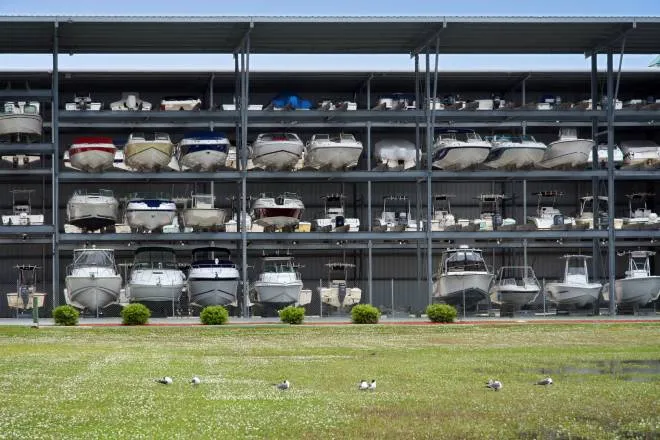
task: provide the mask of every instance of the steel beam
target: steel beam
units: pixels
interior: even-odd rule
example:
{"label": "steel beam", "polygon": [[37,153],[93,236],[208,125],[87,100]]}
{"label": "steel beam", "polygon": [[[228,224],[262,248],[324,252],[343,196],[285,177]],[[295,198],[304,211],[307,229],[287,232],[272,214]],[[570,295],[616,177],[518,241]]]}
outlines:
{"label": "steel beam", "polygon": [[5,100],[15,100],[31,98],[38,99],[40,98],[49,99],[53,96],[51,90],[42,90],[38,89],[26,90],[20,90],[4,89],[0,91],[0,99]]}
{"label": "steel beam", "polygon": [[594,48],[590,51],[585,53],[585,58],[587,58],[601,52],[606,52],[612,49],[613,46],[626,37],[629,33],[635,29],[637,24],[636,21],[631,21],[633,22],[621,24],[619,29],[609,36],[598,41],[593,42],[590,46]]}
{"label": "steel beam", "polygon": [[51,104],[52,114],[52,118],[51,141],[53,146],[52,167],[51,187],[52,193],[52,223],[53,227],[52,244],[52,303],[53,309],[59,305],[60,278],[59,252],[58,248],[59,244],[59,137],[59,63],[59,23],[55,20],[53,28],[52,80],[51,88],[52,92],[52,100]]}
{"label": "steel beam", "polygon": [[[445,30],[447,26],[446,17],[443,21],[442,26],[439,28],[431,35],[418,45],[411,51],[410,56],[412,58],[420,54],[427,49],[430,44],[438,40],[441,33]],[[437,48],[436,51],[437,54]]]}
{"label": "steel beam", "polygon": [[0,226],[0,235],[6,235],[27,236],[26,238],[33,235],[48,235],[53,234],[55,228],[51,225],[42,225],[22,226],[18,225],[12,226],[6,226],[2,225],[4,226]]}
{"label": "steel beam", "polygon": [[616,312],[615,279],[616,271],[616,259],[615,236],[614,224],[615,210],[614,166],[613,158],[614,144],[614,129],[613,125],[614,115],[614,89],[613,66],[613,51],[610,47],[607,52],[607,109],[608,131],[607,139],[608,149],[608,166],[607,170],[608,192],[608,269],[609,285],[609,312],[612,317]]}
{"label": "steel beam", "polygon": [[[597,52],[591,56],[591,71],[590,77],[592,108],[597,108],[598,96],[598,77]],[[594,145],[592,149],[592,169],[597,170],[600,165],[598,159],[598,134],[599,126],[597,118],[592,118],[591,136],[594,141]],[[600,247],[597,239],[594,239],[592,245],[592,276],[596,279],[601,279],[600,271],[601,269],[601,262]],[[599,194],[599,179],[597,175],[592,178],[592,196],[597,197]],[[593,218],[598,219],[598,203],[593,203]]]}
{"label": "steel beam", "polygon": [[11,153],[17,153],[40,154],[53,154],[54,150],[54,147],[52,143],[34,143],[30,144],[8,143],[0,144],[0,154]]}

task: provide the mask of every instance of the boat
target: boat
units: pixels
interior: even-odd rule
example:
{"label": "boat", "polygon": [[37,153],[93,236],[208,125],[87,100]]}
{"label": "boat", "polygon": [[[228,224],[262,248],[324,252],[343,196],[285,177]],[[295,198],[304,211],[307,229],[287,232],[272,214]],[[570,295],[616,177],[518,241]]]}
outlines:
{"label": "boat", "polygon": [[301,267],[293,263],[293,257],[289,256],[267,256],[262,259],[262,270],[257,281],[253,282],[253,287],[257,295],[257,301],[261,303],[291,304],[299,301],[303,284],[300,274],[297,269]]}
{"label": "boat", "polygon": [[[346,310],[352,306],[360,303],[362,295],[362,289],[355,287],[348,287],[348,273],[349,269],[355,269],[356,265],[343,262],[331,262],[324,265],[328,271],[328,282],[327,287],[319,287],[319,293],[322,303],[328,306],[333,307],[338,310]],[[342,274],[341,278],[337,274]]]}
{"label": "boat", "polygon": [[198,97],[190,96],[169,96],[167,97],[163,97],[160,103],[160,111],[191,111],[200,110],[202,102]]}
{"label": "boat", "polygon": [[17,189],[9,191],[12,193],[12,203],[13,211],[11,215],[2,215],[2,225],[13,226],[19,225],[21,226],[38,225],[44,225],[44,214],[33,214],[31,207],[31,195],[35,190]]}
{"label": "boat", "polygon": [[119,201],[115,198],[112,190],[102,189],[95,193],[89,192],[85,190],[76,190],[67,203],[67,215],[68,223],[73,225],[79,228],[83,231],[93,231],[112,226],[119,220]]}
{"label": "boat", "polygon": [[414,95],[405,93],[392,93],[392,94],[383,96],[378,98],[378,104],[371,110],[412,110],[416,109],[416,103]]}
{"label": "boat", "polygon": [[213,247],[203,247],[192,250],[192,261],[187,280],[187,290],[189,303],[204,307],[212,305],[230,306],[237,306],[237,292],[240,276],[238,268],[230,259],[230,253],[228,249]]}
{"label": "boat", "polygon": [[0,113],[0,136],[13,135],[24,135],[28,137],[40,137],[42,134],[43,121],[40,115],[40,103],[36,101],[20,101],[16,102],[4,102],[3,113]]}
{"label": "boat", "polygon": [[[418,226],[416,220],[412,218],[411,211],[411,204],[409,198],[404,195],[389,195],[383,197],[383,209],[378,216],[374,220],[374,224],[373,229],[379,231],[418,231]],[[393,208],[392,205],[400,205]]]}
{"label": "boat", "polygon": [[620,147],[623,153],[623,168],[648,169],[655,169],[660,167],[660,146],[655,142],[651,140],[633,140],[631,141],[624,141],[620,142]]}
{"label": "boat", "polygon": [[183,222],[186,227],[190,227],[194,230],[199,229],[211,228],[216,229],[224,225],[227,214],[224,209],[214,208],[215,198],[214,194],[206,194],[192,193],[190,199],[186,202],[186,206],[183,211]]}
{"label": "boat", "polygon": [[302,98],[295,94],[289,93],[281,93],[272,99],[269,105],[264,110],[273,110],[277,111],[288,110],[309,110],[313,107],[311,101]]}
{"label": "boat", "polygon": [[78,137],[74,139],[68,151],[68,156],[71,166],[77,169],[90,172],[100,172],[113,169],[117,148],[114,144],[112,138],[102,137]]}
{"label": "boat", "polygon": [[101,111],[103,106],[102,102],[94,102],[92,99],[90,93],[86,96],[80,95],[75,94],[72,102],[65,103],[65,111]]}
{"label": "boat", "polygon": [[[435,194],[433,197],[431,227],[431,231],[444,231],[456,225],[456,220],[451,210],[451,198],[455,197],[455,195],[443,194]],[[422,222],[425,231],[426,229],[426,221],[425,218]]]}
{"label": "boat", "polygon": [[535,301],[541,289],[540,285],[531,266],[503,266],[500,269],[490,290],[490,298],[492,303],[508,306],[521,307]]}
{"label": "boat", "polygon": [[464,310],[475,306],[479,302],[488,298],[490,285],[493,279],[493,275],[487,266],[482,256],[482,251],[462,244],[459,248],[450,248],[443,251],[436,280],[434,284],[434,297],[435,301],[449,304]]}
{"label": "boat", "polygon": [[434,167],[446,170],[460,170],[475,166],[484,162],[490,153],[491,148],[491,144],[483,139],[474,130],[468,129],[442,129],[438,133],[433,146],[432,155],[432,163]]}
{"label": "boat", "polygon": [[295,133],[281,132],[277,133],[265,133],[259,134],[256,140],[252,143],[251,150],[251,158],[255,167],[260,167],[269,170],[290,170],[294,168],[302,158],[304,150],[303,143]]}
{"label": "boat", "polygon": [[178,143],[177,154],[179,162],[183,170],[190,169],[196,171],[215,171],[225,167],[228,153],[231,145],[224,133],[207,131],[209,132],[195,132],[185,134],[182,140]]}
{"label": "boat", "polygon": [[[620,306],[644,306],[650,302],[658,299],[660,295],[660,276],[655,276],[651,275],[651,268],[649,257],[653,256],[657,253],[653,251],[637,250],[635,251],[626,251],[617,254],[620,256],[628,255],[628,268],[623,279],[619,279],[615,281],[615,301]],[[605,284],[602,291],[604,300],[609,302],[609,284]]]}
{"label": "boat", "polygon": [[623,219],[623,227],[627,228],[644,227],[648,226],[653,227],[660,226],[660,219],[657,214],[647,207],[647,199],[655,196],[655,193],[634,193],[625,195],[629,200],[629,217]]}
{"label": "boat", "polygon": [[67,268],[67,275],[65,279],[66,288],[64,294],[67,304],[84,310],[97,311],[114,303],[118,302],[122,284],[122,278],[116,267],[113,249],[84,248],[73,250],[73,262]]}
{"label": "boat", "polygon": [[18,272],[16,287],[16,292],[10,292],[6,294],[9,309],[15,309],[17,313],[20,311],[31,309],[34,307],[36,300],[36,306],[39,308],[43,307],[45,301],[46,293],[38,292],[37,287],[37,271],[41,267],[34,265],[23,265],[13,266]]}
{"label": "boat", "polygon": [[532,194],[538,197],[536,216],[528,216],[527,222],[532,224],[538,229],[546,230],[555,227],[571,227],[575,225],[575,218],[563,215],[558,208],[554,207],[558,198],[565,194],[559,191],[539,191]]}
{"label": "boat", "polygon": [[274,196],[262,193],[258,198],[254,199],[250,211],[253,223],[266,227],[284,228],[295,227],[299,224],[305,207],[299,196],[293,193],[286,192],[276,196]]}
{"label": "boat", "polygon": [[342,194],[329,194],[322,197],[324,204],[324,211],[323,218],[314,219],[312,223],[312,228],[316,231],[339,232],[355,232],[359,231],[360,225],[360,218],[349,218],[345,217],[345,196]]}
{"label": "boat", "polygon": [[484,165],[491,168],[500,168],[513,169],[533,167],[539,164],[543,158],[545,151],[547,147],[544,143],[536,141],[534,137],[529,135],[517,136],[500,135],[490,138],[491,148],[489,153],[484,162]]}
{"label": "boat", "polygon": [[152,107],[151,103],[141,100],[139,93],[133,92],[123,92],[120,100],[111,103],[109,108],[113,111],[150,111]]}
{"label": "boat", "polygon": [[126,293],[131,302],[162,301],[178,301],[182,293],[185,283],[185,276],[177,264],[175,252],[171,248],[165,247],[141,247],[136,250],[126,289]]}
{"label": "boat", "polygon": [[156,196],[140,195],[136,193],[127,201],[125,212],[126,219],[131,228],[138,230],[154,231],[172,223],[176,215],[177,211],[176,202],[169,198],[162,196]]}
{"label": "boat", "polygon": [[356,140],[352,134],[341,133],[337,135],[321,134],[314,134],[306,146],[305,165],[314,169],[335,170],[343,170],[356,167],[363,149],[362,143]]}
{"label": "boat", "polygon": [[[599,144],[597,148],[597,154],[598,166],[602,168],[607,168],[608,164],[608,148],[607,144]],[[613,161],[615,168],[621,167],[624,162],[624,157],[623,153],[621,149],[618,145],[613,145]],[[588,166],[592,166],[593,162],[593,154],[589,154],[587,162]]]}
{"label": "boat", "polygon": [[414,143],[404,139],[387,138],[379,141],[374,145],[374,156],[380,165],[389,169],[402,170],[410,169],[415,167],[417,162],[417,156],[416,147]]}
{"label": "boat", "polygon": [[479,204],[479,218],[473,220],[469,219],[459,219],[457,223],[463,227],[474,225],[478,231],[492,231],[503,226],[515,226],[517,221],[513,218],[503,218],[501,206],[503,200],[507,198],[505,195],[497,194],[482,194],[476,198]]}
{"label": "boat", "polygon": [[549,144],[539,165],[544,168],[569,168],[579,166],[587,163],[595,142],[590,139],[582,139],[577,137],[577,128],[561,128],[559,134],[559,139]]}
{"label": "boat", "polygon": [[321,111],[357,111],[357,102],[351,101],[335,101],[331,99],[323,99],[317,103],[317,109]]}
{"label": "boat", "polygon": [[588,266],[587,260],[592,257],[583,255],[564,255],[566,261],[563,282],[545,283],[545,289],[548,293],[551,301],[557,304],[558,308],[577,307],[581,308],[590,305],[597,307],[600,293],[602,288],[602,284],[589,282]]}
{"label": "boat", "polygon": [[172,159],[174,147],[168,134],[156,132],[153,139],[147,139],[143,133],[131,133],[124,147],[124,160],[127,166],[138,171],[151,171],[165,169]]}
{"label": "boat", "polygon": [[[608,197],[604,196],[597,196],[597,203],[594,204],[594,197],[592,196],[585,196],[581,198],[579,215],[575,219],[576,226],[586,229],[594,229],[594,226],[598,229],[608,229]],[[614,221],[614,229],[621,229],[623,225],[623,219],[615,218]],[[598,218],[595,226],[594,224],[594,205],[597,206]]]}

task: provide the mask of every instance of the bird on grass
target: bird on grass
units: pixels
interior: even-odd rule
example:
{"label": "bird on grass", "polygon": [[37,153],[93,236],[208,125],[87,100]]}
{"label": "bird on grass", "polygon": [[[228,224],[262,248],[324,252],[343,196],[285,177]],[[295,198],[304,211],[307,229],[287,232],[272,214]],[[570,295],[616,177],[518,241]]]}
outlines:
{"label": "bird on grass", "polygon": [[499,391],[503,386],[501,382],[497,380],[493,381],[492,379],[489,379],[487,383],[486,381],[486,387],[494,390],[495,391]]}
{"label": "bird on grass", "polygon": [[154,380],[158,383],[162,384],[169,385],[173,383],[173,379],[171,377],[167,376],[164,377],[159,379]]}
{"label": "bird on grass", "polygon": [[197,384],[198,386],[201,382],[201,381],[197,376],[195,376],[191,379],[190,383],[196,386]]}
{"label": "bird on grass", "polygon": [[282,390],[287,390],[290,388],[290,384],[288,380],[285,379],[284,381],[278,384],[276,384],[277,389]]}
{"label": "bird on grass", "polygon": [[369,385],[367,381],[363,379],[359,382],[358,389],[363,391],[369,389]]}
{"label": "bird on grass", "polygon": [[540,385],[544,386],[549,385],[553,385],[553,379],[550,377],[546,377],[546,378],[537,382],[536,385]]}
{"label": "bird on grass", "polygon": [[371,383],[369,385],[369,390],[371,391],[375,391],[377,386],[376,381],[375,379],[372,379]]}

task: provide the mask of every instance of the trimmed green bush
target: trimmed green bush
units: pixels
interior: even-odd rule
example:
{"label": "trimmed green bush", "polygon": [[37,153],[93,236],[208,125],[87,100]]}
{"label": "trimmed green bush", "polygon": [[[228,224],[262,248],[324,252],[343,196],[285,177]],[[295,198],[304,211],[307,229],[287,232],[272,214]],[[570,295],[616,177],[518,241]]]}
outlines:
{"label": "trimmed green bush", "polygon": [[121,310],[122,321],[123,325],[143,325],[147,323],[151,313],[149,309],[145,305],[137,303],[133,303],[126,306]]}
{"label": "trimmed green bush", "polygon": [[381,314],[379,309],[371,305],[365,304],[358,304],[353,307],[351,311],[351,316],[353,324],[377,324],[379,320]]}
{"label": "trimmed green bush", "polygon": [[305,308],[303,307],[288,306],[283,309],[278,310],[278,314],[282,322],[294,325],[298,325],[303,323],[304,318],[305,314]]}
{"label": "trimmed green bush", "polygon": [[220,325],[224,324],[228,321],[229,317],[229,313],[225,307],[217,305],[213,306],[208,306],[204,308],[200,314],[200,319],[202,324],[207,325]]}
{"label": "trimmed green bush", "polygon": [[56,325],[69,326],[74,326],[78,324],[79,317],[80,313],[77,309],[69,305],[63,305],[55,308],[52,313],[53,318]]}
{"label": "trimmed green bush", "polygon": [[457,316],[457,310],[453,306],[446,304],[432,304],[427,307],[426,312],[427,316],[432,322],[443,323],[449,323],[454,322]]}

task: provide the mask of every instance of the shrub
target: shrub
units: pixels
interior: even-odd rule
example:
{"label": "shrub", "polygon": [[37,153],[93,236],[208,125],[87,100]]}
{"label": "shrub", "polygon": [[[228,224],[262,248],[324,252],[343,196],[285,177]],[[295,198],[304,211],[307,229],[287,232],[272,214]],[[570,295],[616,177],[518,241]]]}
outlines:
{"label": "shrub", "polygon": [[151,313],[149,309],[145,305],[137,303],[126,305],[121,311],[122,321],[123,325],[143,325],[147,323]]}
{"label": "shrub", "polygon": [[78,324],[79,317],[80,313],[77,309],[69,305],[63,305],[55,308],[52,313],[53,318],[56,325],[69,326],[74,326]]}
{"label": "shrub", "polygon": [[379,320],[380,316],[380,310],[372,305],[364,304],[358,304],[353,307],[351,311],[351,316],[353,324],[377,324]]}
{"label": "shrub", "polygon": [[432,304],[427,307],[426,312],[429,319],[433,322],[449,323],[454,322],[457,316],[457,310],[453,306],[445,304]]}
{"label": "shrub", "polygon": [[288,306],[278,311],[278,314],[282,322],[294,325],[302,324],[305,315],[305,311],[304,307]]}
{"label": "shrub", "polygon": [[228,321],[229,317],[229,313],[225,307],[217,305],[213,306],[208,306],[204,308],[200,314],[200,319],[202,324],[207,325],[220,325],[224,324]]}

